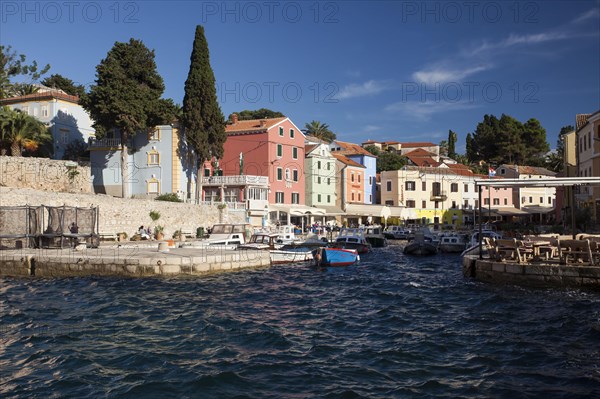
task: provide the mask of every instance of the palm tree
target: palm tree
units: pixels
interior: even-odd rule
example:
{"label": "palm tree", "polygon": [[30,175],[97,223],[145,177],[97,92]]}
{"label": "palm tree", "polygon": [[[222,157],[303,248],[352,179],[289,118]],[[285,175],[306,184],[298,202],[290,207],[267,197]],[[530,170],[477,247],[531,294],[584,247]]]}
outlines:
{"label": "palm tree", "polygon": [[331,132],[328,125],[319,121],[314,120],[309,123],[305,123],[306,134],[313,136],[321,140],[325,141],[330,142],[336,139],[335,133]]}
{"label": "palm tree", "polygon": [[11,151],[11,156],[22,156],[22,149],[33,153],[40,147],[52,140],[51,135],[44,124],[36,119],[20,111],[9,109],[5,107],[1,111],[2,117],[2,122],[0,123],[1,133],[1,141],[4,148],[9,147]]}

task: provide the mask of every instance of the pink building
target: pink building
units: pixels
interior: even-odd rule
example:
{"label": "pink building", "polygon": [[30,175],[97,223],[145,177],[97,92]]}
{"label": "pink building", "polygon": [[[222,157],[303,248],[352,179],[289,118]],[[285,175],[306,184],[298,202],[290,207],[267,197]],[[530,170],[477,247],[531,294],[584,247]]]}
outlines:
{"label": "pink building", "polygon": [[304,144],[305,137],[301,130],[287,117],[265,119],[259,120],[238,120],[237,115],[233,115],[231,123],[226,126],[227,139],[224,145],[224,154],[219,164],[224,176],[236,176],[242,174],[248,176],[267,176],[269,187],[268,202],[272,204],[305,204],[305,181],[303,168],[305,155]]}

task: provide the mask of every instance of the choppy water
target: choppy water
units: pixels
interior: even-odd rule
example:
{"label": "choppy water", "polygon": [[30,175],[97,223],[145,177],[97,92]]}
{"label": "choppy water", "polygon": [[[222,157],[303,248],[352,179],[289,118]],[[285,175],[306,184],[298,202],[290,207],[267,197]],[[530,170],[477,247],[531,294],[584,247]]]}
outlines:
{"label": "choppy water", "polygon": [[100,397],[165,398],[271,398],[448,397],[491,398],[504,397],[583,398],[600,397],[600,292],[569,290],[533,290],[511,286],[499,287],[462,278],[459,256],[405,257],[397,245],[363,257],[361,264],[344,269],[316,270],[303,265],[277,266],[270,269],[215,275],[204,278],[144,279],[75,278],[71,279],[0,279],[0,398]]}

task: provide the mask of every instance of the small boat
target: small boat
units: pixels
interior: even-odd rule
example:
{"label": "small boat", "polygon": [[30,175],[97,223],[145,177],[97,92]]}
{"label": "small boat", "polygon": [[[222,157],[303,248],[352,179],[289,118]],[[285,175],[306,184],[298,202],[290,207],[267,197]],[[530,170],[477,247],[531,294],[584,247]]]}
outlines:
{"label": "small boat", "polygon": [[461,254],[461,256],[470,255],[479,255],[480,247],[479,243],[481,242],[481,246],[483,249],[483,255],[487,255],[487,249],[486,245],[484,241],[485,238],[492,239],[501,239],[502,235],[493,230],[486,230],[482,230],[481,239],[479,237],[479,231],[475,231],[472,235],[467,247]]}
{"label": "small boat", "polygon": [[390,239],[403,240],[407,240],[413,236],[412,232],[410,229],[400,226],[388,226],[383,233],[386,238]]}
{"label": "small boat", "polygon": [[437,244],[433,242],[433,237],[426,235],[424,231],[419,231],[415,233],[415,238],[404,248],[403,253],[410,255],[434,255],[438,253],[438,248]]}
{"label": "small boat", "polygon": [[213,247],[221,249],[235,249],[240,245],[246,243],[249,236],[250,228],[250,224],[215,224],[212,228],[208,238],[203,240],[188,243],[184,246],[196,248],[204,248]]}
{"label": "small boat", "polygon": [[352,249],[356,250],[360,254],[369,253],[372,249],[371,244],[367,241],[365,237],[363,228],[342,228],[335,242],[330,245],[334,248]]}
{"label": "small boat", "polygon": [[238,246],[239,250],[269,250],[272,265],[273,264],[282,264],[309,261],[313,259],[311,250],[307,248],[295,247],[291,247],[287,245],[278,244],[279,240],[279,235],[276,233],[255,233],[247,243]]}
{"label": "small boat", "polygon": [[326,247],[321,247],[313,250],[312,253],[316,265],[325,267],[329,266],[334,267],[352,265],[360,259],[357,251],[353,249],[332,248]]}
{"label": "small boat", "polygon": [[374,247],[385,247],[388,245],[387,238],[383,235],[381,226],[367,226],[365,229],[365,233],[364,235],[366,240]]}
{"label": "small boat", "polygon": [[438,245],[439,251],[445,253],[461,253],[465,250],[466,246],[466,242],[465,238],[461,235],[457,234],[452,234],[448,235],[444,235],[440,237],[440,241]]}

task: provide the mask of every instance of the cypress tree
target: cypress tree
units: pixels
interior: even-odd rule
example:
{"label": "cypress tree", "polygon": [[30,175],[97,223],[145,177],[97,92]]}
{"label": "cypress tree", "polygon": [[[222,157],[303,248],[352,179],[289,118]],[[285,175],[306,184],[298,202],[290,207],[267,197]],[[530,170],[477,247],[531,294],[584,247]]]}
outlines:
{"label": "cypress tree", "polygon": [[450,158],[454,159],[456,156],[456,150],[457,134],[451,130],[449,130],[448,139],[448,152],[447,156]]}
{"label": "cypress tree", "polygon": [[204,28],[198,24],[195,33],[195,37],[190,62],[190,67],[187,79],[185,83],[185,93],[183,103],[183,115],[182,120],[188,142],[195,150],[197,173],[196,196],[197,201],[201,201],[201,184],[203,163],[213,157],[220,158],[223,154],[223,145],[226,139],[225,126],[225,120],[217,101],[215,81],[213,71],[210,65],[208,45],[204,33]]}
{"label": "cypress tree", "polygon": [[126,183],[128,179],[127,164],[128,151],[127,144],[130,137],[138,131],[148,130],[158,123],[165,122],[161,111],[164,106],[164,102],[161,98],[164,88],[162,77],[158,74],[153,51],[148,49],[141,41],[132,38],[128,43],[116,42],[107,55],[96,68],[96,84],[90,88],[90,92],[81,98],[82,107],[87,110],[94,121],[97,137],[101,138],[112,129],[119,129],[121,140],[121,171],[122,197],[126,199],[129,195]]}

